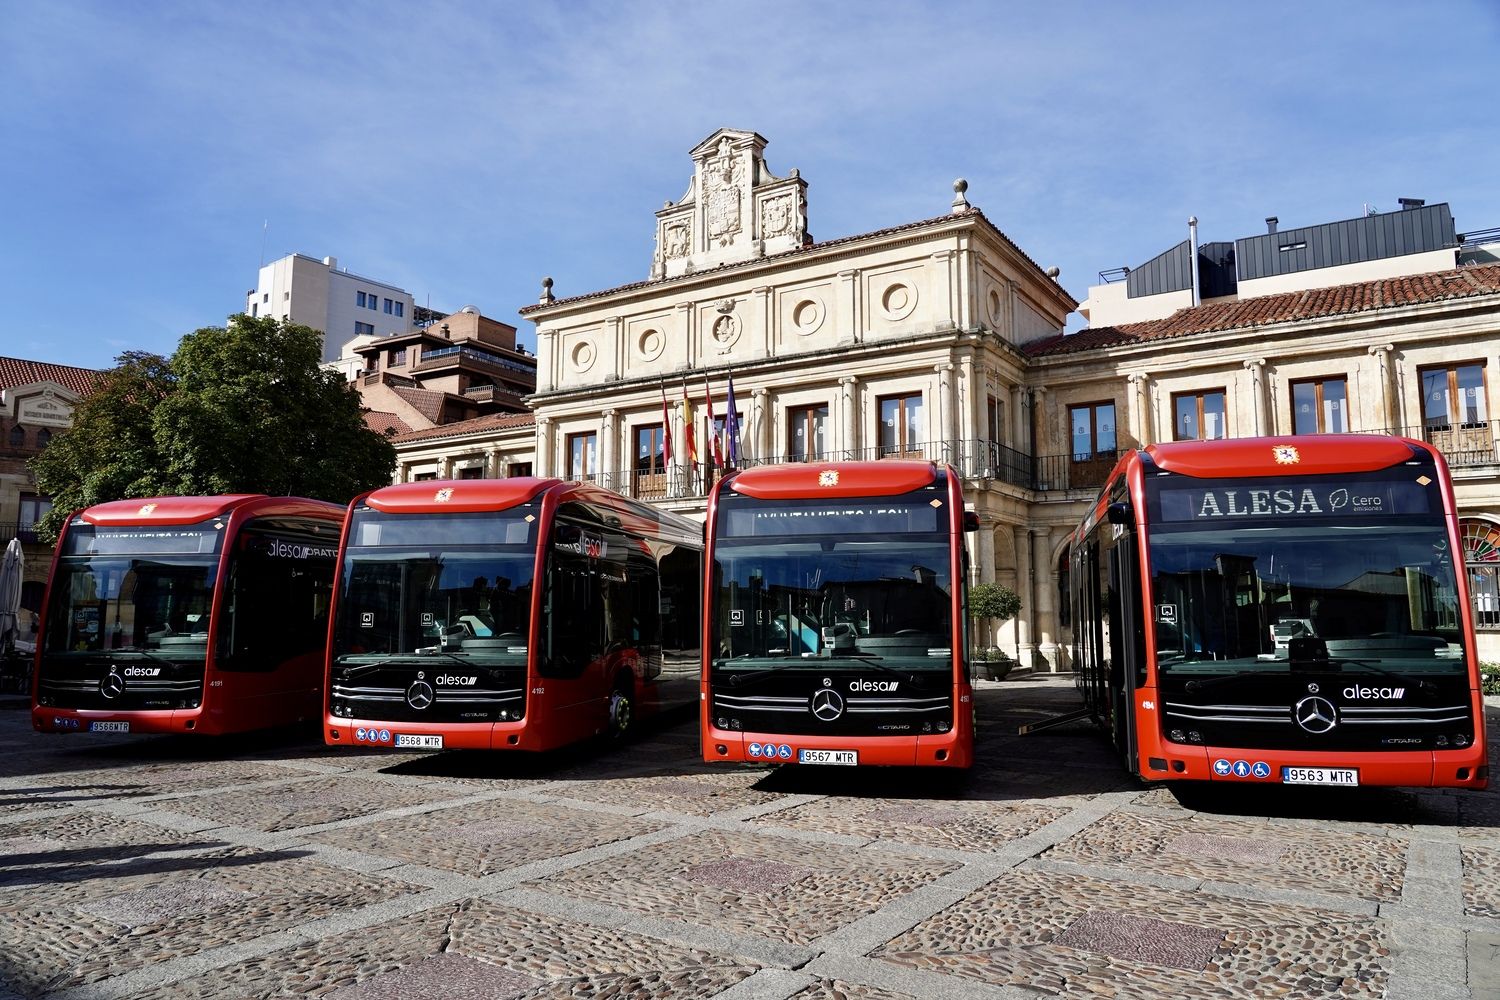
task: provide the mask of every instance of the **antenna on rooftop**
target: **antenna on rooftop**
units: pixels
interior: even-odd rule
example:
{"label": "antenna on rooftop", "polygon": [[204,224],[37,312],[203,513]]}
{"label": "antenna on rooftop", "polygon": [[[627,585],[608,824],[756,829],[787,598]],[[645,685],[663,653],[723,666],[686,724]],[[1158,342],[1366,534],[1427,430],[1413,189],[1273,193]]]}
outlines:
{"label": "antenna on rooftop", "polygon": [[260,266],[263,267],[265,262],[265,250],[268,227],[268,219],[263,221],[263,227],[262,242],[260,250]]}

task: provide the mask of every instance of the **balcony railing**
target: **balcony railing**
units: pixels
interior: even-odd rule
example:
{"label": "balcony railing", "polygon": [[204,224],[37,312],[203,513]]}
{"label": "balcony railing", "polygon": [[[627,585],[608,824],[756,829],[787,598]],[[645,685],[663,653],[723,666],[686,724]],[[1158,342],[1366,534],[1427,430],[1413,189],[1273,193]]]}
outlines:
{"label": "balcony railing", "polygon": [[18,538],[24,544],[39,544],[39,540],[34,522],[20,522],[0,525],[0,550],[13,538]]}

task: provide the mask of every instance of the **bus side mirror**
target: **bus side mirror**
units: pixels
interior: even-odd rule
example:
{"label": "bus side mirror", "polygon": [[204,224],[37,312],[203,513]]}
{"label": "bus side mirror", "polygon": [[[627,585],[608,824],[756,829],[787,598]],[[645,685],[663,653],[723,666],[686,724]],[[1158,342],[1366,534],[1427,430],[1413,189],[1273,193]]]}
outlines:
{"label": "bus side mirror", "polygon": [[1109,504],[1107,511],[1107,519],[1111,524],[1120,525],[1130,525],[1132,521],[1131,511],[1128,504],[1121,502]]}
{"label": "bus side mirror", "polygon": [[980,524],[978,516],[975,512],[966,510],[963,514],[963,532],[975,532],[979,530]]}

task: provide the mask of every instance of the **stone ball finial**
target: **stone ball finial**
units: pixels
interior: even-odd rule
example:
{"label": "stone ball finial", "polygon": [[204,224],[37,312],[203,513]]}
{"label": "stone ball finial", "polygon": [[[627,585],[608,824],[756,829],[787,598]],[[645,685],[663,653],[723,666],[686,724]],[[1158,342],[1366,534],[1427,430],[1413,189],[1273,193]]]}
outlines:
{"label": "stone ball finial", "polygon": [[1049,267],[1044,273],[1047,277],[1056,280],[1060,275],[1060,268],[1056,266]]}
{"label": "stone ball finial", "polygon": [[538,302],[544,304],[554,302],[555,298],[552,292],[554,281],[549,275],[542,278],[542,291]]}
{"label": "stone ball finial", "polygon": [[958,214],[968,210],[971,206],[965,196],[969,183],[963,178],[958,178],[952,183],[955,194],[952,204],[952,213]]}

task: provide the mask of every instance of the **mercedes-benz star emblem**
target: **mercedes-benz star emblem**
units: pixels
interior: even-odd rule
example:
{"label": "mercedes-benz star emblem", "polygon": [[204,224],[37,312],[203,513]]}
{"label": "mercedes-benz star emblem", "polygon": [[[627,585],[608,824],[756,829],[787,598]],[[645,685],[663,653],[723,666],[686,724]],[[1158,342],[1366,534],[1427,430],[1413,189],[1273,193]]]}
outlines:
{"label": "mercedes-benz star emblem", "polygon": [[406,691],[406,700],[409,706],[417,711],[424,710],[432,705],[435,695],[434,688],[427,681],[419,680],[412,683]]}
{"label": "mercedes-benz star emblem", "polygon": [[814,693],[810,701],[810,711],[819,720],[825,722],[834,721],[841,717],[844,712],[844,700],[838,692],[828,688],[823,688]]}
{"label": "mercedes-benz star emblem", "polygon": [[122,695],[127,687],[123,676],[112,669],[101,681],[99,687],[100,694],[103,698],[112,700]]}
{"label": "mercedes-benz star emblem", "polygon": [[1321,697],[1307,697],[1298,702],[1293,709],[1294,718],[1298,725],[1306,731],[1315,734],[1327,733],[1337,725],[1337,713],[1331,702]]}

